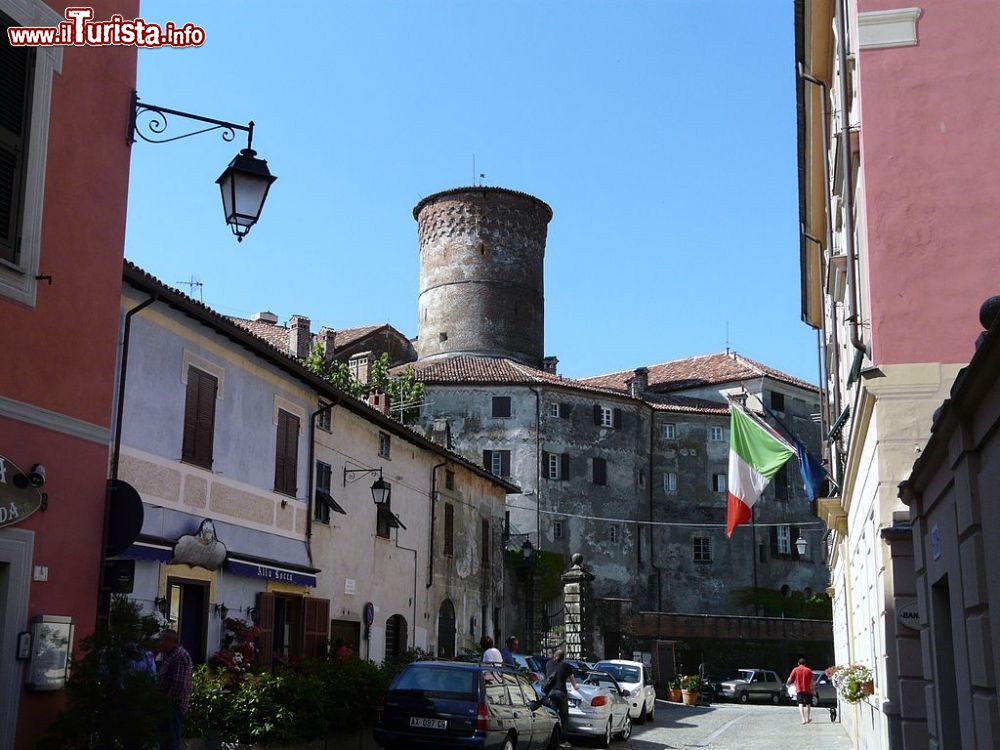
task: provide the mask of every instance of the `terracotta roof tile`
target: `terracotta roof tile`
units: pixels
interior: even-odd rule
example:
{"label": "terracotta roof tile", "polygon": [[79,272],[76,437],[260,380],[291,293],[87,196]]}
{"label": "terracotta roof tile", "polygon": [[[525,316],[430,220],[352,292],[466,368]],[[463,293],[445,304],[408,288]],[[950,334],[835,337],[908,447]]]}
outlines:
{"label": "terracotta roof tile", "polygon": [[335,350],[339,350],[354,343],[379,330],[386,327],[392,327],[387,323],[352,328],[342,329],[336,329],[335,333],[334,342]]}
{"label": "terracotta roof tile", "polygon": [[259,320],[253,320],[227,316],[229,320],[257,336],[277,348],[287,352],[288,348],[288,327]]}
{"label": "terracotta roof tile", "polygon": [[[649,388],[663,393],[708,385],[714,385],[742,380],[756,379],[764,376],[808,390],[817,391],[816,386],[737,353],[727,353],[723,352],[686,358],[649,366]],[[592,386],[617,390],[626,390],[627,382],[634,376],[634,369],[604,375],[585,378],[581,381]]]}

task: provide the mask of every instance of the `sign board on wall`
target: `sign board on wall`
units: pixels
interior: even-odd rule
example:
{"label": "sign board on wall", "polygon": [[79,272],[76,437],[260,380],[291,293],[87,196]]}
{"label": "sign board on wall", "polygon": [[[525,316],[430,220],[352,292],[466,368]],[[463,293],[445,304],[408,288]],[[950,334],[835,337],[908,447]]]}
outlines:
{"label": "sign board on wall", "polygon": [[39,509],[42,503],[42,494],[38,489],[30,485],[26,475],[11,461],[0,454],[0,527],[20,522]]}
{"label": "sign board on wall", "polygon": [[897,602],[897,611],[896,609],[897,622],[902,626],[914,630],[921,630],[920,618],[917,601],[913,600]]}

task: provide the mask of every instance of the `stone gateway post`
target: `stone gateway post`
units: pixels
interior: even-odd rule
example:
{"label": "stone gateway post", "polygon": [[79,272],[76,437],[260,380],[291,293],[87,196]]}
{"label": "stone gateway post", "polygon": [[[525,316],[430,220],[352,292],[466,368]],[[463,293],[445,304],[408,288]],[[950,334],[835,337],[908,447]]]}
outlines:
{"label": "stone gateway post", "polygon": [[575,552],[572,556],[572,566],[562,575],[564,604],[565,650],[567,659],[584,659],[593,655],[593,636],[591,606],[591,586],[594,576],[582,567],[583,555]]}

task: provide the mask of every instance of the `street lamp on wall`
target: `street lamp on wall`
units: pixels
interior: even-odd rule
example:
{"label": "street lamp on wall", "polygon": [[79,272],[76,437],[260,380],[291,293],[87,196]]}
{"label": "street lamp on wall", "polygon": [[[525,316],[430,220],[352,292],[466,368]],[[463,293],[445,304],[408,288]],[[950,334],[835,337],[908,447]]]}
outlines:
{"label": "street lamp on wall", "polygon": [[534,550],[533,545],[530,540],[531,539],[526,538],[521,545],[521,549],[523,557],[525,561],[530,563],[532,559]]}
{"label": "street lamp on wall", "polygon": [[391,491],[389,486],[380,475],[371,486],[371,490],[374,503],[377,507],[387,507],[389,502]]}
{"label": "street lamp on wall", "polygon": [[801,557],[805,556],[808,549],[808,543],[800,533],[800,537],[794,543],[799,556]]}
{"label": "street lamp on wall", "polygon": [[[224,141],[233,142],[237,130],[247,133],[247,146],[238,153],[216,181],[220,188],[226,222],[240,243],[258,220],[271,185],[277,178],[269,172],[266,160],[259,159],[252,147],[254,121],[244,125],[141,102],[135,90],[131,94],[130,118],[128,136],[129,144],[136,143],[136,137],[151,143],[165,143],[220,129]],[[159,137],[168,129],[168,115],[208,124],[209,127],[170,137]],[[152,114],[148,119],[138,119],[145,114]]]}

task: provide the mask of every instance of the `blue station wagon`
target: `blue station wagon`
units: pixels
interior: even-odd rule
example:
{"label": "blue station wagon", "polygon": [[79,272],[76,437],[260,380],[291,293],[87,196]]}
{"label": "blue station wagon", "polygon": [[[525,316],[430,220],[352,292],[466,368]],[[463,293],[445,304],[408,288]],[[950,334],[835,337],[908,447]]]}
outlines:
{"label": "blue station wagon", "polygon": [[409,748],[483,748],[487,750],[552,750],[559,745],[562,734],[557,712],[537,704],[535,690],[522,674],[509,668],[490,665],[455,662],[428,661],[409,664],[395,677],[379,707],[373,737],[380,747],[390,750]]}

